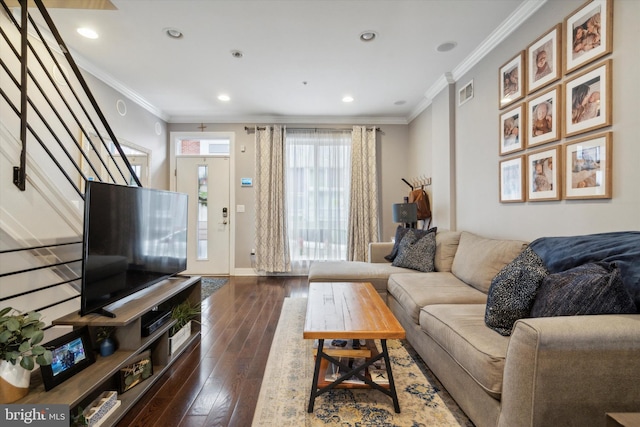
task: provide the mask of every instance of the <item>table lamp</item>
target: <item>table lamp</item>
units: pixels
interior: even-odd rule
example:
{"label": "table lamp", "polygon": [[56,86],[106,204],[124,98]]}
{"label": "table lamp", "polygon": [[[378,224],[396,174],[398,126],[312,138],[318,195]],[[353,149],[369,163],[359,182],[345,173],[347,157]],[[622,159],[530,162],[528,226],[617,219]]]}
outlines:
{"label": "table lamp", "polygon": [[417,224],[417,205],[414,203],[401,203],[397,204],[393,204],[392,209],[393,221],[397,223],[404,223],[406,227],[414,228],[414,224]]}

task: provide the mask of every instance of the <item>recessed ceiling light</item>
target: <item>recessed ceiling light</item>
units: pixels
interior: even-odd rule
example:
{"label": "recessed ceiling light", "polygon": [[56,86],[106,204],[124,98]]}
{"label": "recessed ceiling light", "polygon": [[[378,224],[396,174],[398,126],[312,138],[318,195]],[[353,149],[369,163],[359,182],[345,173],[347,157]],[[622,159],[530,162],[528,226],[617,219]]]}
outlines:
{"label": "recessed ceiling light", "polygon": [[183,37],[183,32],[175,28],[165,28],[163,30],[168,37],[175,39],[179,39]]}
{"label": "recessed ceiling light", "polygon": [[365,31],[360,34],[360,40],[364,42],[368,42],[372,41],[377,37],[377,33],[373,31]]}
{"label": "recessed ceiling light", "polygon": [[447,52],[452,50],[457,46],[457,42],[453,41],[449,41],[451,42],[446,42],[439,45],[436,49],[439,52]]}
{"label": "recessed ceiling light", "polygon": [[82,27],[77,29],[77,32],[84,37],[91,39],[96,39],[99,37],[96,31],[86,27]]}
{"label": "recessed ceiling light", "polygon": [[231,53],[232,57],[236,58],[238,59],[243,58],[244,55],[242,51],[236,50],[232,50]]}
{"label": "recessed ceiling light", "polygon": [[355,99],[351,96],[347,95],[342,98],[342,102],[347,103],[353,102],[354,100]]}
{"label": "recessed ceiling light", "polygon": [[394,105],[397,105],[398,106],[406,104],[406,101],[404,100],[399,100],[395,102],[394,101]]}
{"label": "recessed ceiling light", "polygon": [[225,94],[222,94],[218,96],[218,100],[223,101],[225,102],[230,101],[230,96]]}

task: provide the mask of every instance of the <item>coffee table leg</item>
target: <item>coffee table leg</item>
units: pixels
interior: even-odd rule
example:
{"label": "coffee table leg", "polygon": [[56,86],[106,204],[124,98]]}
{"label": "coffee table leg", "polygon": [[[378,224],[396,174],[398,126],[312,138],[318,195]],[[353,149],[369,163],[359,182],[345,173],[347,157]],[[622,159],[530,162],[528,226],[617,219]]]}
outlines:
{"label": "coffee table leg", "polygon": [[315,363],[315,365],[312,386],[310,396],[308,408],[308,414],[313,412],[315,398],[317,395],[317,393],[319,374],[323,350],[324,339],[319,339]]}
{"label": "coffee table leg", "polygon": [[381,339],[382,352],[385,363],[386,368],[389,381],[389,391],[391,392],[391,396],[393,400],[394,408],[396,413],[401,413],[400,408],[393,377],[389,355],[387,346],[386,339]]}

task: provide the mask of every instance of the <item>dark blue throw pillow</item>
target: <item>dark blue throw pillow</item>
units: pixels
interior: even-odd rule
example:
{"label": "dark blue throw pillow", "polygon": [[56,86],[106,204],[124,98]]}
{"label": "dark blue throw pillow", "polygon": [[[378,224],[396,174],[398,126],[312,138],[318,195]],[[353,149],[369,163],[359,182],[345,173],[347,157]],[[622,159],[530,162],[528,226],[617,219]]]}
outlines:
{"label": "dark blue throw pillow", "polygon": [[390,254],[383,257],[390,262],[393,262],[397,255],[400,243],[405,235],[409,230],[413,230],[417,238],[417,240],[429,233],[437,233],[437,227],[434,227],[427,230],[421,230],[399,226],[398,226],[396,230],[394,241],[394,245]]}
{"label": "dark blue throw pillow", "polygon": [[531,312],[531,317],[541,317],[579,315],[614,314],[631,314],[637,312],[636,306],[632,298],[622,283],[620,272],[615,263],[598,262],[589,263],[561,272],[548,275],[543,281],[538,290]]}

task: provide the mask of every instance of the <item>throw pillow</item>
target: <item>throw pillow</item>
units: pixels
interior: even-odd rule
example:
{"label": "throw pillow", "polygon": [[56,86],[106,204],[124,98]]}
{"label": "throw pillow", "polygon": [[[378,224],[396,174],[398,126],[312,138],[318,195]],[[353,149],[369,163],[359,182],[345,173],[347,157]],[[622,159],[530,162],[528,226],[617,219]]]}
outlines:
{"label": "throw pillow", "polygon": [[543,263],[542,259],[530,248],[526,248],[523,252],[501,270],[493,279],[489,288],[485,316],[485,324],[492,329],[504,336],[511,335],[514,323],[519,319],[529,317],[536,293],[543,279],[549,274]]}
{"label": "throw pillow", "polygon": [[404,236],[401,241],[398,248],[398,253],[393,262],[392,265],[411,269],[423,272],[430,272],[434,271],[434,261],[436,245],[436,234],[431,232],[421,235],[418,230],[410,229]]}
{"label": "throw pillow", "polygon": [[437,227],[434,227],[427,230],[420,230],[404,227],[399,225],[396,230],[394,241],[394,245],[390,254],[385,256],[388,261],[393,262],[396,257],[398,253],[398,249],[399,245],[403,238],[409,230],[412,230],[422,237],[428,233],[437,233]]}
{"label": "throw pillow", "polygon": [[543,281],[534,302],[531,313],[531,317],[544,317],[568,315],[583,315],[636,313],[637,311],[634,301],[623,285],[619,271],[615,263],[598,262],[584,264],[566,271],[548,275]]}

